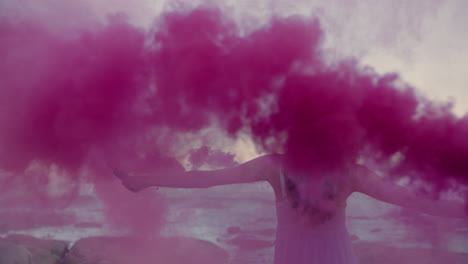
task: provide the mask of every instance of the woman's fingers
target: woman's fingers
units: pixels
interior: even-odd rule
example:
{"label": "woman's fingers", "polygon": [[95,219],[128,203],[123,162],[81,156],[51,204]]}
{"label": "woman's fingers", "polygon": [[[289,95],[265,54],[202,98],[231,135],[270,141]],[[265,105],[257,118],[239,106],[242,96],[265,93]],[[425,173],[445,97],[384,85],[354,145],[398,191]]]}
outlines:
{"label": "woman's fingers", "polygon": [[129,177],[128,173],[122,170],[118,169],[114,169],[113,172],[113,173],[121,182],[127,189],[133,192],[135,192],[139,191],[139,189],[137,185],[133,183],[132,182],[129,178]]}

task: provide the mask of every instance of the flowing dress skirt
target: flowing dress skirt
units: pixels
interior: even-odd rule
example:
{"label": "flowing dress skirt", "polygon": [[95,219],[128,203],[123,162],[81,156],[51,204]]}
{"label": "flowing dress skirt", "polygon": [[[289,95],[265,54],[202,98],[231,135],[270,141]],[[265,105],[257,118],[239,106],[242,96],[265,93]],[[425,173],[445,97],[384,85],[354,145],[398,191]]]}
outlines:
{"label": "flowing dress skirt", "polygon": [[333,218],[323,224],[310,226],[299,222],[292,209],[287,202],[284,201],[277,205],[278,225],[275,252],[275,264],[358,264],[353,250],[351,240],[347,231],[345,223],[345,208],[339,209]]}

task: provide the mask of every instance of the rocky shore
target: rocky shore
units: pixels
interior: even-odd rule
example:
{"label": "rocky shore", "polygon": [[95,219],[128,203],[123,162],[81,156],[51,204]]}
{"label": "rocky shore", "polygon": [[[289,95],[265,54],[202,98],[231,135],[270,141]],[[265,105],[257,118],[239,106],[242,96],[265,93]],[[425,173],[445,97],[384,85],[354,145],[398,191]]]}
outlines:
{"label": "rocky shore", "polygon": [[[81,239],[72,244],[65,241],[40,239],[24,235],[11,235],[0,239],[0,264],[134,264],[159,263],[170,264],[233,263],[227,251],[211,242],[193,238],[177,237],[160,238],[152,240],[123,237],[92,237]],[[354,245],[361,264],[392,264],[396,263],[405,264],[423,263],[428,264],[459,264],[468,263],[468,254],[421,248],[397,248],[378,242],[364,242],[356,241]],[[251,264],[249,263],[235,263],[239,264]]]}

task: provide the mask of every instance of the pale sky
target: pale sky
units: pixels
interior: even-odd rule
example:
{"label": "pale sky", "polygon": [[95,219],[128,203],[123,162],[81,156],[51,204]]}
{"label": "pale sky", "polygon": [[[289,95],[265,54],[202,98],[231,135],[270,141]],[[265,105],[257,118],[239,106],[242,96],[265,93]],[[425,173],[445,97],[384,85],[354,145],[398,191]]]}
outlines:
{"label": "pale sky", "polygon": [[427,19],[423,25],[420,40],[408,46],[407,54],[400,54],[393,52],[392,47],[373,47],[362,59],[367,64],[372,65],[380,72],[395,71],[399,72],[403,78],[432,99],[439,100],[447,100],[451,97],[455,102],[455,112],[459,115],[464,115],[468,110],[468,31],[466,27],[468,23],[468,1],[448,1],[448,3],[439,9],[437,14]]}

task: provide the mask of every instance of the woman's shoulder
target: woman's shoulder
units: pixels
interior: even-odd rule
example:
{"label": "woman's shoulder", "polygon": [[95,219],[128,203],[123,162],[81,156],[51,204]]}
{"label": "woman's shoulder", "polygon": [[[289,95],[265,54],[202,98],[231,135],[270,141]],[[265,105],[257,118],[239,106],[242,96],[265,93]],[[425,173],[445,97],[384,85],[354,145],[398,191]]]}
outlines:
{"label": "woman's shoulder", "polygon": [[270,183],[274,189],[279,186],[279,178],[281,171],[283,167],[283,155],[274,153],[275,154],[269,154],[263,155],[246,162],[251,169],[264,180]]}

